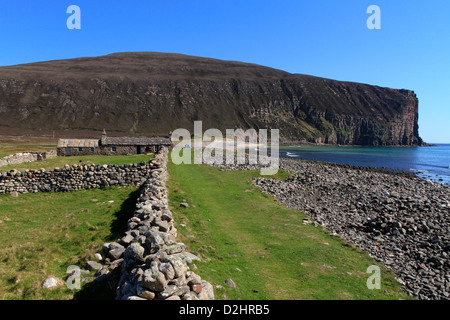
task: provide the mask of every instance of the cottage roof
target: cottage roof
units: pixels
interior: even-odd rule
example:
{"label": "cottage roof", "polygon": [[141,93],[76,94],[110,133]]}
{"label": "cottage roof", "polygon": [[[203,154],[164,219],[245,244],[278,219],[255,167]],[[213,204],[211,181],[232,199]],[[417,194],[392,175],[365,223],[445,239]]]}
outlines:
{"label": "cottage roof", "polygon": [[104,137],[106,138],[102,138],[102,145],[140,145],[144,146],[155,145],[171,145],[172,143],[171,139],[166,137],[139,138],[131,137]]}
{"label": "cottage roof", "polygon": [[97,139],[59,139],[57,148],[66,148],[83,147],[87,147],[85,148],[92,147],[98,147],[99,145],[99,140]]}

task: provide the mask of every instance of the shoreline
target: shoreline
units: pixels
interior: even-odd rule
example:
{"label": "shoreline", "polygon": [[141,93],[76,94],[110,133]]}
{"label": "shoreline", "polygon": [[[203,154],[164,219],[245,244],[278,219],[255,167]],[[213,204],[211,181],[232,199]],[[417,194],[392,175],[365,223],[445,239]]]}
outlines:
{"label": "shoreline", "polygon": [[386,167],[362,166],[358,166],[349,164],[337,163],[323,161],[303,159],[296,159],[288,157],[280,157],[280,159],[285,159],[294,161],[305,162],[313,164],[315,163],[323,165],[340,167],[345,168],[382,173],[397,175],[407,177],[411,177],[425,181],[431,182],[439,184],[446,186],[450,186],[450,182],[440,181],[433,180],[424,176],[420,176],[421,171],[414,170],[414,171],[410,170],[390,168]]}
{"label": "shoreline", "polygon": [[404,170],[385,167],[361,166],[340,163],[336,163],[323,161],[303,159],[295,159],[288,157],[280,157],[280,159],[285,159],[295,161],[304,162],[312,164],[316,164],[330,166],[345,168],[357,170],[376,172],[396,175],[412,177],[420,179],[424,179],[416,174],[415,172],[411,171]]}
{"label": "shoreline", "polygon": [[[330,232],[330,236],[337,236],[365,252],[395,273],[405,292],[419,300],[450,300],[450,186],[419,177],[413,173],[406,174],[378,168],[360,167],[286,158],[280,158],[280,168],[290,172],[291,176],[284,180],[263,177],[255,178],[252,183],[263,192],[272,196],[283,205],[304,212],[310,219],[303,222],[320,226]],[[251,170],[258,169],[257,165],[215,165],[226,170]]]}
{"label": "shoreline", "polygon": [[311,217],[312,221],[330,231],[330,235],[339,236],[358,247],[395,272],[405,292],[419,299],[426,300],[450,299],[450,280],[448,276],[450,267],[449,253],[450,247],[450,186],[428,181],[415,176],[405,176],[400,174],[370,170],[363,170],[353,167],[332,166],[319,163],[305,163],[286,160],[281,163],[282,168],[296,175],[281,182],[265,178],[254,179],[255,184],[264,192],[270,194],[285,205],[302,211]]}
{"label": "shoreline", "polygon": [[324,146],[345,147],[367,147],[394,148],[398,148],[403,147],[407,148],[412,147],[425,147],[436,146],[439,144],[434,144],[423,142],[422,144],[412,145],[368,145],[346,144],[333,144],[319,143],[300,141],[284,141],[279,143],[280,146]]}

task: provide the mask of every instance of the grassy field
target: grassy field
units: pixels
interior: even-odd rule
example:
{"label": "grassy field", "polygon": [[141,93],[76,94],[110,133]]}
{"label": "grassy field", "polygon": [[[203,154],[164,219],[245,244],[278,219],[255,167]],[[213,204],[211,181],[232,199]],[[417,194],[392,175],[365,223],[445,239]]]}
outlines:
{"label": "grassy field", "polygon": [[[0,195],[0,299],[40,299],[51,300],[71,299],[75,292],[70,290],[64,285],[56,289],[41,289],[42,281],[49,276],[55,276],[61,279],[65,279],[67,267],[71,265],[76,265],[83,269],[87,260],[94,260],[93,255],[101,249],[103,243],[112,241],[121,237],[126,229],[126,222],[132,213],[139,193],[137,187],[113,187],[103,190],[85,190],[66,193],[49,193],[23,194],[16,198],[6,195]],[[91,200],[98,199],[97,203]]]}
{"label": "grassy field", "polygon": [[[360,299],[364,300],[385,299],[410,299],[401,289],[393,274],[360,250],[335,237],[331,237],[327,231],[309,224],[305,225],[301,222],[306,216],[302,212],[284,207],[271,197],[262,193],[250,183],[251,178],[260,174],[256,171],[228,172],[204,165],[178,165],[170,164],[170,180],[169,184],[170,200],[178,230],[183,236],[181,240],[189,246],[191,252],[202,257],[203,261],[197,264],[199,274],[215,286],[219,285],[223,287],[216,290],[216,299],[273,299],[277,300],[312,299]],[[368,277],[367,268],[372,265],[378,265],[381,269],[381,290],[369,290],[366,284]],[[230,277],[237,285],[236,289],[229,288],[224,282]],[[191,205],[187,209],[178,205],[185,200]],[[281,172],[278,177],[284,177],[286,173]]]}
{"label": "grassy field", "polygon": [[143,161],[147,162],[154,157],[153,153],[148,155],[144,155],[104,156],[81,156],[63,157],[59,157],[32,162],[13,165],[4,166],[0,167],[0,171],[9,171],[13,169],[17,170],[22,171],[26,169],[33,169],[37,170],[43,168],[47,170],[52,170],[56,167],[63,168],[65,164],[71,165],[75,164],[79,165],[86,164],[94,164],[98,165],[109,164],[113,164],[120,165],[125,164],[138,163]]}
{"label": "grassy field", "polygon": [[[271,197],[262,193],[249,182],[260,173],[255,171],[229,172],[203,165],[176,165],[169,163],[170,180],[168,184],[170,201],[179,233],[180,240],[187,244],[191,252],[202,257],[203,261],[198,263],[196,272],[215,286],[223,286],[215,289],[217,299],[317,299],[410,299],[401,290],[392,273],[378,264],[366,254],[337,238],[329,236],[328,232],[319,227],[303,224],[304,214],[296,210],[286,208]],[[93,259],[93,254],[100,250],[102,244],[121,237],[126,228],[126,221],[132,213],[139,193],[136,187],[114,187],[102,190],[86,190],[67,193],[44,193],[19,195],[18,199],[7,195],[0,196],[0,291],[0,299],[71,299],[75,293],[64,286],[53,290],[45,290],[41,288],[42,281],[51,275],[64,279],[68,265],[77,265],[82,268],[87,260]],[[382,271],[381,290],[370,290],[366,288],[367,268],[372,265],[379,265]],[[98,163],[126,163],[148,161],[149,156],[137,156],[144,159],[127,156],[123,157],[76,159]],[[223,282],[229,278],[233,279],[238,288],[232,289]],[[190,204],[188,208],[183,208],[178,205],[185,200]],[[289,173],[279,171],[278,178],[285,178]],[[51,163],[49,168],[63,165]]]}

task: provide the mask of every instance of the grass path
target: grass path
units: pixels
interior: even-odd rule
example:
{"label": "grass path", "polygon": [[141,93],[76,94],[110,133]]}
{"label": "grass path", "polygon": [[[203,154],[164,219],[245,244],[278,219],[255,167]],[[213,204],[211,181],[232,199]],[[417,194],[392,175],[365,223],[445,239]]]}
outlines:
{"label": "grass path", "polygon": [[[394,278],[393,273],[384,269],[366,254],[335,237],[330,237],[328,232],[319,227],[303,224],[302,220],[306,217],[302,212],[284,207],[271,197],[262,193],[250,183],[251,178],[260,174],[256,171],[228,172],[204,165],[176,165],[169,163],[170,180],[168,184],[170,201],[181,239],[185,243],[190,247],[191,252],[202,257],[203,261],[197,264],[199,274],[212,283],[223,287],[216,290],[216,299],[318,299],[410,299],[401,290],[400,285]],[[365,272],[370,265],[377,265],[381,267],[381,290],[369,290],[365,284],[369,275]],[[224,283],[230,277],[237,285],[237,289],[231,289]],[[185,200],[189,203],[189,208],[183,208],[178,205]],[[281,172],[278,177],[285,177],[286,173]]]}

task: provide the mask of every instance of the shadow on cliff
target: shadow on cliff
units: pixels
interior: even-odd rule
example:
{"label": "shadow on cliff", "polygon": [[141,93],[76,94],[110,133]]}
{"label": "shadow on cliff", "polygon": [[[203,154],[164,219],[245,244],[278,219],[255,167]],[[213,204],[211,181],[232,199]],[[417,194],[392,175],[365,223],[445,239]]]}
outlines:
{"label": "shadow on cliff", "polygon": [[[82,286],[82,289],[74,294],[74,300],[114,300],[116,296],[116,290],[121,274],[120,272],[121,266],[119,266],[109,273],[95,278],[95,280]],[[127,230],[127,222],[133,215],[136,205],[137,200],[139,197],[141,192],[139,188],[138,190],[131,192],[126,200],[122,204],[119,210],[114,213],[115,218],[110,227],[110,234],[105,241],[109,242],[118,241]]]}

